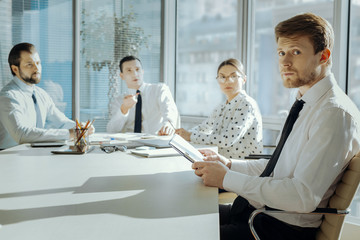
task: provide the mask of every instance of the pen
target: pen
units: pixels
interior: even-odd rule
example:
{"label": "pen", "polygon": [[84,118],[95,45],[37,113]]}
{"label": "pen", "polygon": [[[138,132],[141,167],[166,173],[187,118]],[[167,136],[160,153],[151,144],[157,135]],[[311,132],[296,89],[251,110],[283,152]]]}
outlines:
{"label": "pen", "polygon": [[174,128],[175,131],[176,129],[170,120],[167,121],[171,124],[170,125]]}

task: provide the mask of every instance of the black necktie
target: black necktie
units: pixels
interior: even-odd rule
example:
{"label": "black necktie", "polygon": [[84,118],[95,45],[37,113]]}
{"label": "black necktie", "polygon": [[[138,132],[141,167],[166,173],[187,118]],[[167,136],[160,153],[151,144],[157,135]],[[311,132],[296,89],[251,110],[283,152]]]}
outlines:
{"label": "black necktie", "polygon": [[36,127],[41,128],[43,128],[42,120],[41,115],[40,109],[34,92],[33,91],[32,98],[33,100],[36,113]]}
{"label": "black necktie", "polygon": [[[284,125],[280,140],[266,167],[262,174],[261,173],[260,177],[265,177],[270,176],[274,169],[277,162],[282,149],[285,143],[285,142],[289,135],[297,118],[298,118],[299,113],[303,107],[304,101],[302,100],[297,100],[293,105],[288,116]],[[237,216],[241,214],[242,214],[244,208],[248,206],[249,206],[249,202],[244,198],[239,195],[235,200],[233,203],[231,210],[231,214]]]}
{"label": "black necktie", "polygon": [[141,95],[139,90],[137,90],[136,93],[139,93],[136,105],[135,115],[134,132],[137,133],[141,133],[141,129],[142,117],[141,115],[142,101]]}
{"label": "black necktie", "polygon": [[280,140],[266,167],[265,169],[260,176],[261,177],[265,177],[270,176],[273,171],[278,160],[279,156],[286,141],[292,129],[295,122],[298,117],[300,111],[302,110],[304,102],[303,100],[297,100],[293,105],[288,116],[284,125]]}

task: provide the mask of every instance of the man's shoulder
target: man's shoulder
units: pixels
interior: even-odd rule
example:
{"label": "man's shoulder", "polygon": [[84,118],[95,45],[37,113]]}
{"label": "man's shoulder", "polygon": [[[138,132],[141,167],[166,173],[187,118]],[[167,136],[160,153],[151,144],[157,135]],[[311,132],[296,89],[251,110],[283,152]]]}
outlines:
{"label": "man's shoulder", "polygon": [[165,83],[145,83],[144,86],[149,91],[154,92],[158,91],[158,92],[166,90],[170,89],[169,88]]}
{"label": "man's shoulder", "polygon": [[21,88],[18,87],[12,79],[11,81],[6,84],[1,90],[0,92],[0,96],[5,96],[9,97],[18,92],[21,92],[22,91]]}
{"label": "man's shoulder", "polygon": [[[334,87],[328,92],[322,98],[319,102],[320,105],[318,109],[317,114],[322,115],[326,112],[330,115],[334,117],[337,116],[347,116],[355,120],[356,121],[360,121],[360,114],[359,110],[355,104],[350,98],[350,97],[341,90],[340,87]],[[340,113],[341,114],[336,114],[336,113]]]}

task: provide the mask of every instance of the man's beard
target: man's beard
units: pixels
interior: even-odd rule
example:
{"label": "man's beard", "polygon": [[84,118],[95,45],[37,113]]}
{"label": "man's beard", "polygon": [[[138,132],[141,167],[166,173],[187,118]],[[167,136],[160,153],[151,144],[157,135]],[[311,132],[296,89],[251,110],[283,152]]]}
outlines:
{"label": "man's beard", "polygon": [[314,82],[316,81],[315,76],[316,76],[315,72],[311,72],[309,75],[301,77],[298,75],[297,74],[298,78],[295,80],[289,81],[285,80],[283,81],[283,85],[287,88],[298,88],[305,85],[310,85]]}
{"label": "man's beard", "polygon": [[26,82],[32,84],[38,84],[40,81],[41,77],[37,79],[33,78],[33,75],[37,74],[35,73],[30,76],[32,77],[29,77],[24,74],[23,73],[19,67],[19,73],[21,78]]}

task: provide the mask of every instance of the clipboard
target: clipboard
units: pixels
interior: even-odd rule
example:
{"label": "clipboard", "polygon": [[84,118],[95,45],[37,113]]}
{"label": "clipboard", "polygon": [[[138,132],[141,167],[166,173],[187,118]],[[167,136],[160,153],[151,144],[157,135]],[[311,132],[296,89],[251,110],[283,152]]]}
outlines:
{"label": "clipboard", "polygon": [[180,136],[178,134],[174,134],[174,135],[170,141],[169,143],[172,148],[173,148],[179,153],[191,162],[193,163],[199,161],[203,161],[204,156],[193,146],[188,142]]}

